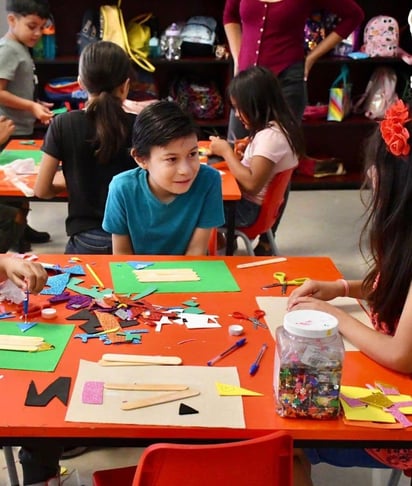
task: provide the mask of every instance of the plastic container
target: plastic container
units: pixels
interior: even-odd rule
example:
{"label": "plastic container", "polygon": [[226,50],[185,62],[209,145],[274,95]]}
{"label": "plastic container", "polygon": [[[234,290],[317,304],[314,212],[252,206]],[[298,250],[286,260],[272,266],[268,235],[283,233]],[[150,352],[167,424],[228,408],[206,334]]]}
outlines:
{"label": "plastic container", "polygon": [[344,347],[342,339],[338,331],[338,320],[333,316],[323,312],[312,310],[297,310],[285,314],[283,326],[278,328],[276,334],[276,353],[275,358],[274,381],[275,398],[277,403],[277,413],[283,417],[293,417],[317,419],[329,419],[338,417],[340,409],[339,396],[344,353]]}
{"label": "plastic container", "polygon": [[182,40],[181,37],[181,29],[176,23],[172,23],[165,31],[161,38],[161,50],[166,59],[171,60],[176,60],[180,59],[181,55],[181,44]]}
{"label": "plastic container", "polygon": [[43,35],[42,39],[43,43],[43,58],[51,60],[55,59],[56,55],[56,48],[55,27],[54,22],[52,18],[49,18],[43,30]]}

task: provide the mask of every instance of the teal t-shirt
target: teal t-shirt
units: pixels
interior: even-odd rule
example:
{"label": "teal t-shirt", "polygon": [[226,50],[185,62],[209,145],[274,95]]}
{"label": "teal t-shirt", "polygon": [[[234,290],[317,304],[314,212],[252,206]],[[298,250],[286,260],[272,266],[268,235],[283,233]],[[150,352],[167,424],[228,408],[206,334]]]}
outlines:
{"label": "teal t-shirt", "polygon": [[138,168],[124,172],[115,176],[110,184],[102,228],[109,233],[130,236],[132,243],[134,254],[184,255],[195,228],[211,228],[220,226],[224,224],[224,216],[221,183],[221,177],[218,171],[206,165],[201,165],[198,174],[191,187],[186,193],[179,195],[170,203],[164,203],[154,196],[149,187],[147,178],[148,174],[145,170]]}

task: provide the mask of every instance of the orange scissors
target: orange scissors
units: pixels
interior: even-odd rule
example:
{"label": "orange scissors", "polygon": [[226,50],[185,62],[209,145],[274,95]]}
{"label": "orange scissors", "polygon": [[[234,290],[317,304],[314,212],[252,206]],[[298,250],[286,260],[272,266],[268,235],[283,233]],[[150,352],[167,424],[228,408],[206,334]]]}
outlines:
{"label": "orange scissors", "polygon": [[264,316],[265,316],[265,312],[262,310],[258,309],[254,311],[254,313],[253,317],[247,315],[243,313],[236,311],[230,315],[236,319],[244,320],[248,320],[253,323],[253,327],[256,329],[259,327],[261,327],[268,330],[268,326],[264,323],[259,320]]}

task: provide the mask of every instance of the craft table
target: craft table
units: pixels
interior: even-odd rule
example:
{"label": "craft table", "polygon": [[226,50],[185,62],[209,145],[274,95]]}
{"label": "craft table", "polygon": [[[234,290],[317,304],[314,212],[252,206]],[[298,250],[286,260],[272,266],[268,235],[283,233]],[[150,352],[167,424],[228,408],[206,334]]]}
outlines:
{"label": "craft table", "polygon": [[[86,344],[72,337],[54,372],[33,372],[2,369],[0,383],[0,442],[4,444],[20,444],[25,438],[60,439],[79,444],[117,444],[131,445],[161,440],[212,441],[248,438],[261,435],[274,430],[283,430],[291,434],[298,445],[335,443],[353,445],[411,443],[412,428],[391,430],[378,427],[362,427],[345,425],[342,419],[324,421],[282,418],[276,414],[272,383],[273,379],[274,344],[270,331],[260,328],[254,329],[252,323],[243,322],[247,344],[218,362],[215,366],[237,366],[241,386],[264,394],[258,397],[242,397],[246,428],[224,428],[124,425],[89,423],[73,423],[64,421],[67,407],[54,397],[46,407],[28,407],[24,404],[30,382],[34,380],[39,393],[59,377],[72,377],[71,392],[75,380],[80,359],[98,361],[106,352],[181,356],[185,365],[205,366],[207,361],[232,344],[237,338],[228,334],[228,326],[237,322],[229,315],[236,310],[252,315],[257,306],[255,297],[261,295],[281,296],[279,287],[263,292],[260,287],[273,280],[274,271],[284,271],[290,277],[303,275],[318,279],[335,279],[341,276],[331,259],[322,257],[288,257],[286,262],[241,269],[237,268],[237,264],[265,260],[261,257],[203,257],[195,260],[224,260],[241,290],[236,292],[220,292],[153,294],[145,298],[152,303],[171,306],[196,297],[203,310],[220,315],[221,328],[189,330],[177,325],[164,326],[160,333],[153,332],[152,327],[136,350],[128,345],[110,350],[98,340],[91,340]],[[389,370],[375,363],[359,352],[346,352],[343,373],[343,385],[363,386],[376,380],[396,386],[405,394],[411,391],[410,377]],[[189,257],[147,256],[114,256],[80,255],[82,265],[89,263],[107,288],[112,285],[108,262],[124,262],[132,260],[158,262],[169,261],[187,261]],[[249,375],[249,369],[263,343],[269,346],[255,376]],[[67,264],[69,257],[65,255],[41,255],[40,262]],[[58,304],[56,323],[66,323],[65,316],[74,312],[66,309],[64,304]],[[83,285],[90,286],[97,284],[87,271]],[[48,296],[32,296],[33,303],[46,303]],[[69,321],[78,325],[82,321]]]}
{"label": "craft table", "polygon": [[[222,195],[224,203],[228,208],[227,235],[226,255],[233,255],[234,250],[235,212],[236,203],[241,197],[240,189],[235,179],[229,170],[221,170],[222,180]],[[4,172],[0,170],[0,203],[2,198],[17,200],[22,199],[27,199],[39,202],[53,202],[51,201],[62,202],[67,201],[68,196],[66,192],[59,194],[56,198],[44,200],[33,197],[28,198],[6,178]],[[5,148],[4,151],[11,150],[21,152],[27,152],[27,157],[31,156],[35,153],[35,159],[38,159],[38,154],[42,144],[42,140],[26,140],[12,139]],[[36,178],[36,174],[24,175],[19,176],[27,186],[33,190]],[[0,156],[0,165],[5,165],[1,161]]]}

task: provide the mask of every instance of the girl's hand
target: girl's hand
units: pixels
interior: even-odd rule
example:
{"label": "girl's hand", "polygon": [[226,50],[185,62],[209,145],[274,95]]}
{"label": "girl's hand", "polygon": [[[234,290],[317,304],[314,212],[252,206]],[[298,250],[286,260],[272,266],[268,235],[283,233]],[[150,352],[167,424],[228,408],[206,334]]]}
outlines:
{"label": "girl's hand", "polygon": [[[291,294],[288,300],[287,309],[290,310],[294,310],[298,304],[304,302],[302,299],[309,297],[322,301],[328,301],[340,296],[344,295],[344,290],[342,283],[338,281],[318,281],[309,279],[301,286],[296,288]],[[306,299],[305,302],[309,302]]]}
{"label": "girl's hand", "polygon": [[338,308],[327,302],[311,297],[300,297],[295,300],[292,309],[288,308],[288,311],[301,310],[314,310],[324,312],[329,314],[335,317],[339,321],[343,319],[349,315],[341,309]]}
{"label": "girl's hand", "polygon": [[0,268],[9,279],[20,288],[25,290],[27,287],[30,292],[36,294],[38,293],[43,289],[48,277],[47,273],[41,264],[37,263],[10,257],[5,257],[0,260]]}
{"label": "girl's hand", "polygon": [[233,154],[232,148],[231,147],[229,143],[224,139],[222,139],[216,136],[210,136],[209,138],[211,142],[210,147],[211,153],[222,157],[226,160],[229,155]]}
{"label": "girl's hand", "polygon": [[244,137],[246,138],[236,140],[234,143],[234,152],[237,157],[239,160],[243,159],[244,155],[244,153],[249,142],[249,137]]}

